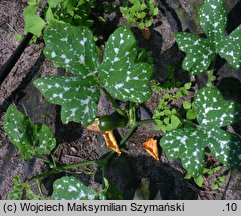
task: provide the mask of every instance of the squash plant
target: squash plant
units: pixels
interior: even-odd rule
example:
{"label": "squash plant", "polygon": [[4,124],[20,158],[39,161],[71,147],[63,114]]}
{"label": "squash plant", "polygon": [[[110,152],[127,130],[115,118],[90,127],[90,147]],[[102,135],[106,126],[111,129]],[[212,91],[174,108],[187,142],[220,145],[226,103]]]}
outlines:
{"label": "squash plant", "polygon": [[[117,116],[110,124],[106,124],[112,116],[103,117],[104,122],[100,122],[101,129],[108,130],[128,125],[132,126],[119,143],[120,147],[126,142],[138,125],[149,123],[155,123],[154,119],[142,121],[136,121],[136,106],[147,101],[151,95],[150,80],[153,73],[153,68],[151,64],[139,62],[137,58],[137,43],[130,29],[126,26],[119,27],[108,39],[103,55],[100,55],[100,50],[95,44],[93,35],[90,29],[84,26],[75,26],[54,20],[48,25],[44,34],[44,38],[46,46],[44,52],[46,57],[60,67],[64,68],[68,73],[64,76],[41,77],[34,81],[35,85],[50,103],[61,105],[61,120],[66,124],[71,121],[81,123],[86,126],[92,123],[97,118],[97,107],[100,95],[100,90],[104,91],[116,110]],[[206,33],[207,39],[184,32],[175,34],[179,48],[187,54],[183,62],[183,68],[193,75],[209,71],[209,79],[208,86],[199,90],[192,105],[187,103],[183,104],[184,108],[188,110],[195,106],[196,121],[188,121],[181,129],[179,122],[175,125],[176,129],[166,132],[160,141],[160,145],[171,159],[180,158],[183,166],[187,171],[187,175],[200,180],[200,175],[205,172],[205,153],[208,148],[216,159],[230,169],[241,169],[241,140],[239,136],[227,131],[225,127],[241,119],[241,105],[224,99],[222,95],[212,83],[216,53],[224,58],[235,68],[240,68],[241,56],[241,30],[240,26],[229,35],[225,35],[226,21],[226,14],[223,0],[206,0],[200,10],[200,23]],[[25,160],[29,160],[35,157],[39,157],[45,161],[44,155],[51,152],[57,143],[51,131],[44,125],[40,124],[33,125],[28,117],[19,112],[14,106],[9,106],[4,122],[4,128],[10,140],[20,152]],[[104,189],[99,192],[87,187],[74,177],[65,176],[54,183],[54,191],[51,199],[98,199],[111,198],[116,199],[122,197],[113,193],[113,187],[107,180],[103,180]],[[50,175],[67,171],[73,168],[97,163],[105,169],[114,152],[110,152],[102,159],[61,166],[57,165],[53,155],[49,162],[49,170],[45,172],[32,177],[22,185],[18,178],[18,184],[14,189],[17,193],[12,193],[11,197],[22,196],[21,190],[30,190],[28,183],[34,180],[38,181]],[[121,109],[116,100],[129,104],[129,109]],[[51,1],[54,5],[61,1]]]}
{"label": "squash plant", "polygon": [[[70,76],[43,77],[34,81],[35,86],[39,89],[49,102],[61,105],[61,119],[65,124],[71,121],[80,122],[85,126],[91,124],[97,115],[97,106],[99,99],[99,92],[102,88],[108,96],[124,102],[142,103],[148,100],[151,95],[151,91],[149,83],[153,72],[152,66],[147,63],[136,63],[135,60],[137,52],[137,46],[136,41],[130,29],[125,26],[120,27],[111,35],[106,44],[103,60],[99,63],[99,51],[94,41],[92,33],[87,27],[81,26],[76,27],[66,24],[55,22],[48,26],[45,32],[44,37],[46,45],[44,52],[47,58],[51,60],[57,65],[65,69],[70,72]],[[124,111],[117,109],[120,114],[125,117]]]}
{"label": "squash plant", "polygon": [[226,59],[233,68],[239,69],[241,65],[241,25],[238,26],[233,32],[228,35],[225,34],[225,31],[227,23],[227,17],[224,0],[205,0],[204,3],[199,12],[199,16],[200,24],[206,34],[206,38],[194,35],[190,33],[182,32],[175,33],[175,37],[181,51],[183,51],[187,54],[184,60],[182,65],[184,70],[186,70],[192,75],[196,75],[209,70],[211,63],[215,64],[215,57],[218,53],[222,58]]}
{"label": "squash plant", "polygon": [[[39,123],[35,124],[32,124],[30,118],[22,114],[14,105],[10,105],[5,116],[3,126],[9,140],[13,144],[23,157],[23,160],[27,162],[34,158],[38,158],[46,162],[47,167],[47,171],[44,172],[30,178],[23,182],[22,181],[20,176],[14,176],[13,180],[14,186],[8,195],[8,199],[17,200],[21,200],[24,194],[26,199],[44,199],[48,198],[53,199],[64,199],[68,200],[75,199],[122,199],[122,195],[114,185],[105,178],[103,180],[103,189],[96,191],[86,186],[76,178],[72,176],[65,176],[55,181],[53,187],[53,194],[49,197],[43,196],[39,185],[41,180],[51,175],[65,172],[71,169],[92,164],[96,164],[100,166],[100,168],[104,169],[110,157],[112,156],[113,152],[108,153],[105,157],[96,161],[90,161],[64,166],[58,165],[54,155],[50,154],[56,145],[56,141],[51,130],[45,125]],[[36,195],[32,190],[31,184],[36,183],[39,189],[39,195]]]}
{"label": "squash plant", "polygon": [[[159,142],[169,158],[181,158],[183,167],[187,170],[187,174],[196,178],[204,171],[204,157],[205,149],[208,148],[218,161],[222,163],[227,167],[231,169],[241,169],[241,141],[240,137],[225,130],[222,128],[241,120],[241,105],[231,101],[226,101],[218,90],[212,85],[213,73],[213,69],[215,62],[215,55],[218,54],[229,62],[234,68],[239,69],[241,65],[241,25],[236,28],[230,35],[226,36],[225,31],[227,20],[224,2],[223,0],[205,0],[203,5],[200,10],[199,16],[201,25],[208,38],[202,38],[189,33],[181,32],[175,34],[179,48],[187,54],[183,62],[182,67],[192,75],[196,75],[211,69],[208,73],[209,76],[208,87],[199,90],[194,102],[197,114],[197,124],[191,123],[190,127],[185,127],[181,129],[174,130],[165,134]],[[211,64],[211,62],[213,67],[209,68]]]}
{"label": "squash plant", "polygon": [[41,156],[49,152],[55,148],[56,144],[56,140],[51,130],[47,126],[40,123],[34,124],[33,125],[29,117],[25,116],[20,112],[17,109],[14,105],[10,105],[6,113],[3,126],[4,126],[4,129],[8,136],[8,138],[11,142],[19,151],[25,160],[29,160],[37,156]]}
{"label": "squash plant", "polygon": [[160,141],[160,144],[169,158],[173,159],[177,158],[181,158],[183,167],[187,170],[188,174],[194,177],[198,177],[202,172],[204,168],[204,162],[205,148],[208,147],[217,160],[224,164],[227,167],[231,169],[241,169],[241,138],[220,128],[229,125],[237,121],[241,120],[241,105],[233,102],[224,100],[220,92],[214,87],[207,87],[200,90],[194,101],[197,112],[197,120],[198,124],[180,129],[174,130],[165,134]]}
{"label": "squash plant", "polygon": [[[110,37],[106,44],[104,56],[102,62],[99,62],[99,50],[94,41],[92,33],[87,27],[80,26],[78,27],[58,22],[53,22],[47,28],[44,36],[46,47],[44,51],[46,56],[57,65],[66,69],[70,73],[65,76],[43,77],[33,81],[36,86],[50,102],[61,105],[61,118],[64,123],[71,121],[80,122],[85,126],[91,124],[95,119],[97,115],[97,108],[100,88],[104,91],[116,109],[119,120],[112,119],[112,126],[103,124],[103,121],[108,122],[112,116],[105,116],[100,119],[100,127],[103,129],[113,129],[117,127],[122,127],[129,123],[132,127],[118,144],[123,145],[133,132],[137,126],[149,122],[147,121],[136,122],[135,107],[136,104],[145,102],[151,96],[151,90],[149,85],[153,70],[152,65],[140,62],[136,59],[137,49],[136,41],[130,29],[125,26],[118,28]],[[35,127],[30,125],[30,120],[18,111],[14,106],[10,106],[5,117],[5,130],[10,140],[24,156],[24,160],[28,160],[35,156],[38,157],[38,151],[30,151],[32,142],[28,143],[30,139],[40,145],[41,150],[43,145],[48,145],[47,141],[38,139],[38,134],[32,133],[29,134],[27,128]],[[105,180],[104,183],[105,188],[101,193],[88,188],[76,179],[72,177],[65,177],[56,181],[54,188],[53,199],[102,199],[107,198],[118,199],[122,196],[117,192],[116,188]],[[102,159],[63,166],[57,165],[54,155],[50,155],[52,159],[48,162],[50,170],[30,178],[29,182],[34,180],[38,181],[48,176],[74,168],[91,164],[97,164],[105,170],[108,162],[114,152],[110,152]],[[21,196],[21,190],[26,190],[28,185],[26,182],[15,187],[19,189],[17,194],[13,192],[11,197]],[[130,110],[124,110],[120,109],[114,99],[129,103]],[[16,136],[25,139],[14,139]],[[45,161],[48,160],[44,157],[39,157]],[[20,116],[20,120],[13,118]],[[48,153],[53,149],[48,148]],[[81,195],[84,190],[85,195]],[[22,128],[18,131],[16,128]]]}

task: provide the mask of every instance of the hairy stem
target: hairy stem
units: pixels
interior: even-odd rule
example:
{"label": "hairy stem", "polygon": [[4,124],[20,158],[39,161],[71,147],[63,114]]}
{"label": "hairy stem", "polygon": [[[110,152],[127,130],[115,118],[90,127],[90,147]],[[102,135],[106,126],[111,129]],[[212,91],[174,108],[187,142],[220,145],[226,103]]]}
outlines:
{"label": "hairy stem", "polygon": [[75,168],[88,165],[101,163],[103,161],[101,160],[94,160],[90,161],[82,162],[79,163],[68,165],[62,167],[58,167],[54,168],[51,170],[47,172],[40,174],[37,175],[30,178],[28,181],[36,180],[36,179],[38,180],[42,178],[47,177],[53,174],[56,174],[62,172],[69,170],[67,169]]}
{"label": "hairy stem", "polygon": [[209,70],[208,72],[207,70],[208,77],[208,81],[207,86],[213,86],[213,82],[212,84],[213,80],[213,70]]}
{"label": "hairy stem", "polygon": [[137,126],[138,125],[133,125],[135,126],[132,126],[126,134],[122,139],[123,140],[121,140],[119,145],[121,146],[125,144],[125,143],[130,137],[133,133]]}
{"label": "hairy stem", "polygon": [[134,126],[136,123],[136,111],[135,104],[133,102],[129,102],[129,124],[130,126]]}

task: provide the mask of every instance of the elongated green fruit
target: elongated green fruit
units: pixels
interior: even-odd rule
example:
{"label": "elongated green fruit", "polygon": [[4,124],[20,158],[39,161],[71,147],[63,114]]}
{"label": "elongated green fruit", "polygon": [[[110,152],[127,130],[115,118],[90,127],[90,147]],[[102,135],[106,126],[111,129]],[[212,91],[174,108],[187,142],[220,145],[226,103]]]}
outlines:
{"label": "elongated green fruit", "polygon": [[102,130],[106,131],[115,129],[120,127],[124,127],[126,126],[128,122],[127,119],[123,118],[117,114],[115,113],[111,115],[109,115],[103,116],[99,118],[99,126],[100,130]]}

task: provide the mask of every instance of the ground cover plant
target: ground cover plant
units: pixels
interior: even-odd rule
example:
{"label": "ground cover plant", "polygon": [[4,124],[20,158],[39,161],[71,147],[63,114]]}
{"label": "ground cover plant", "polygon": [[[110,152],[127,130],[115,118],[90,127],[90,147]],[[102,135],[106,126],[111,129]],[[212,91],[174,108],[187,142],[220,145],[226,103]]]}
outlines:
{"label": "ground cover plant", "polygon": [[145,39],[149,39],[151,31],[149,30],[150,28],[153,24],[153,17],[157,16],[159,12],[158,8],[155,4],[155,0],[143,0],[139,1],[133,0],[125,0],[127,1],[123,1],[123,5],[120,8],[120,10],[123,15],[128,21],[131,25],[137,25],[139,29],[141,29],[143,33],[143,35]]}
{"label": "ground cover plant", "polygon": [[[57,67],[65,69],[66,73],[62,76],[41,77],[33,81],[35,86],[49,103],[61,106],[61,121],[65,124],[72,122],[80,124],[84,127],[92,126],[97,130],[102,132],[107,147],[113,150],[98,159],[68,165],[58,164],[55,155],[55,150],[58,144],[53,133],[46,125],[39,123],[33,124],[29,117],[18,111],[17,107],[13,105],[9,106],[5,116],[3,126],[9,140],[21,154],[23,160],[28,161],[34,158],[38,158],[47,164],[47,170],[24,181],[17,175],[14,180],[14,188],[9,194],[8,199],[68,199],[76,200],[83,199],[123,199],[123,195],[108,178],[106,174],[110,160],[129,152],[123,147],[138,127],[147,124],[155,124],[154,129],[160,136],[158,140],[152,137],[143,143],[143,147],[156,161],[160,161],[160,147],[169,159],[179,159],[185,172],[185,179],[193,178],[195,183],[201,188],[204,182],[203,175],[210,175],[220,170],[223,166],[231,170],[241,170],[241,137],[228,129],[229,126],[241,120],[241,104],[234,101],[225,99],[215,84],[215,62],[218,54],[236,69],[239,69],[241,60],[241,27],[239,26],[229,35],[225,34],[227,22],[224,0],[205,0],[199,11],[200,24],[206,36],[202,37],[185,32],[175,32],[175,38],[180,50],[186,53],[181,67],[192,76],[196,76],[202,73],[207,73],[208,79],[206,86],[198,89],[194,90],[194,82],[181,83],[175,80],[175,68],[169,67],[168,78],[164,84],[157,84],[152,79],[155,71],[153,61],[149,52],[139,48],[136,38],[128,24],[117,27],[114,32],[110,35],[103,48],[97,46],[92,31],[89,27],[93,24],[88,18],[93,5],[91,1],[71,1],[71,5],[67,0],[49,1],[45,9],[45,18],[41,18],[36,13],[40,1],[28,1],[29,6],[25,9],[24,16],[27,21],[25,28],[40,37],[44,28],[43,37],[45,45],[44,52],[45,57]],[[155,5],[155,1],[141,1],[139,8],[135,8],[135,1],[129,1],[133,6],[120,7],[123,14],[132,24],[137,24],[141,29],[152,26],[152,16],[158,15],[158,9]],[[102,186],[98,189],[89,188],[75,176],[67,174],[71,169],[95,164],[102,172]],[[152,97],[152,90],[163,94],[150,119],[140,120],[138,114],[140,107]],[[61,173],[65,175],[54,181],[52,186],[53,192],[49,197],[43,195],[39,186],[42,180],[49,177]],[[105,116],[98,116],[98,106],[101,92],[105,95],[115,110],[112,114]],[[213,191],[218,189],[225,180],[225,176],[218,176],[210,187]],[[207,155],[212,157],[220,166],[214,165],[207,167]],[[119,140],[114,132],[120,128],[126,128],[125,133]],[[34,181],[38,186],[38,195],[33,191],[31,186]],[[176,107],[171,104],[176,100],[181,100],[181,106]],[[40,24],[37,26],[31,26],[31,18]],[[86,16],[82,16],[84,10]]]}
{"label": "ground cover plant", "polygon": [[25,24],[24,29],[25,34],[29,32],[34,34],[33,42],[36,42],[37,38],[41,36],[43,30],[46,25],[56,20],[71,24],[76,26],[77,25],[91,26],[94,21],[90,17],[91,10],[95,7],[95,1],[90,1],[74,0],[68,1],[70,0],[48,0],[44,5],[38,0],[28,0],[28,6],[24,10],[23,15]]}

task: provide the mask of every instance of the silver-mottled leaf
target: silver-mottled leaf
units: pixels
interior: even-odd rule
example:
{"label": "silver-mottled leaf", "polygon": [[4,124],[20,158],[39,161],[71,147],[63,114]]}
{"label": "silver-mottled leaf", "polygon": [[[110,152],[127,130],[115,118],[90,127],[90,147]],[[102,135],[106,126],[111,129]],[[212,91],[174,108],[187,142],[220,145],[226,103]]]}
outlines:
{"label": "silver-mottled leaf", "polygon": [[175,37],[178,44],[180,50],[186,53],[186,56],[182,64],[183,69],[189,71],[191,75],[195,75],[207,71],[210,65],[210,64],[214,59],[214,53],[211,47],[210,48],[210,43],[207,39],[201,38],[198,36],[193,35],[189,33],[184,32],[180,32],[175,34]]}
{"label": "silver-mottled leaf", "polygon": [[225,100],[222,95],[218,90],[217,88],[213,87],[207,87],[198,91],[198,93],[195,99],[195,105],[197,112],[197,120],[200,125],[211,128],[218,127],[226,126],[238,121],[241,120],[241,105],[232,101]]}
{"label": "silver-mottled leaf", "polygon": [[227,22],[226,12],[224,0],[205,0],[204,3],[200,9],[199,14],[200,23],[204,31],[210,40],[211,41],[215,44],[215,48],[216,47],[220,39],[224,34],[226,28]]}
{"label": "silver-mottled leaf", "polygon": [[208,131],[207,134],[209,141],[207,144],[211,151],[218,160],[218,161],[222,163],[227,167],[231,169],[241,169],[241,139],[235,135],[221,129],[217,128]]}
{"label": "silver-mottled leaf", "polygon": [[152,66],[148,64],[144,63],[135,63],[134,61],[137,53],[136,48],[136,41],[131,31],[128,27],[124,26],[119,28],[111,35],[106,44],[105,53],[103,61],[101,65],[98,69],[100,73],[99,81],[102,86],[115,98],[125,102],[130,101],[140,103],[144,102],[149,99],[151,94],[151,90],[149,85],[153,70]]}
{"label": "silver-mottled leaf", "polygon": [[186,129],[180,129],[174,130],[165,134],[160,141],[160,144],[164,151],[166,153],[169,158],[174,159],[180,158],[182,162],[183,167],[187,170],[188,174],[195,177],[199,176],[202,171],[204,167],[204,152],[205,144],[204,139],[206,138],[202,132],[194,129],[195,128],[190,128]]}
{"label": "silver-mottled leaf", "polygon": [[230,101],[226,101],[218,90],[214,87],[207,87],[198,91],[198,93],[195,99],[195,107],[197,111],[197,118],[199,125],[195,128],[187,128],[174,130],[165,134],[160,141],[160,144],[169,158],[173,159],[180,158],[183,166],[191,176],[196,177],[202,173],[203,168],[205,147],[209,147],[212,153],[217,159],[219,161],[229,168],[234,169],[241,169],[241,138],[221,129],[218,127],[226,126],[235,122],[241,120],[241,105]]}
{"label": "silver-mottled leaf", "polygon": [[227,60],[232,67],[236,69],[240,69],[241,65],[241,25],[240,25],[228,36],[224,37],[224,36],[219,40],[218,45],[218,52],[221,57]]}
{"label": "silver-mottled leaf", "polygon": [[7,111],[5,116],[3,125],[5,131],[8,136],[8,138],[11,142],[19,151],[23,156],[24,160],[29,160],[38,155],[42,155],[50,152],[56,145],[56,141],[52,132],[47,126],[39,123],[34,125],[32,124],[30,119],[26,116],[25,116],[20,112],[17,109],[14,105],[10,105]]}
{"label": "silver-mottled leaf", "polygon": [[96,193],[92,188],[86,186],[80,181],[74,177],[70,176],[65,176],[61,178],[56,180],[54,183],[53,188],[53,193],[51,197],[52,199],[57,200],[91,200],[95,199]]}
{"label": "silver-mottled leaf", "polygon": [[95,71],[98,66],[98,51],[94,41],[92,32],[89,28],[82,26],[72,26],[68,24],[62,23],[53,22],[47,27],[44,34],[44,38],[46,46],[44,52],[46,57],[51,60],[60,67],[65,69],[75,75],[83,79],[93,75]]}
{"label": "silver-mottled leaf", "polygon": [[97,106],[99,98],[99,91],[96,85],[96,81],[91,77],[82,80],[78,77],[71,77],[57,76],[55,77],[43,77],[38,79],[34,81],[35,86],[37,87],[50,103],[61,105],[61,118],[64,123],[67,123],[71,121],[78,122],[82,121],[83,125],[88,125],[93,121],[97,114]]}
{"label": "silver-mottled leaf", "polygon": [[180,50],[185,51],[187,55],[183,62],[183,69],[189,71],[191,75],[195,75],[207,71],[216,54],[218,54],[223,58],[227,60],[232,67],[236,69],[240,69],[241,65],[241,25],[237,28],[228,36],[225,35],[225,30],[227,23],[227,17],[225,8],[225,4],[224,0],[205,0],[199,12],[200,23],[205,33],[206,33],[207,39],[203,39],[197,36],[192,35],[187,33],[176,33],[176,39],[179,46]]}

